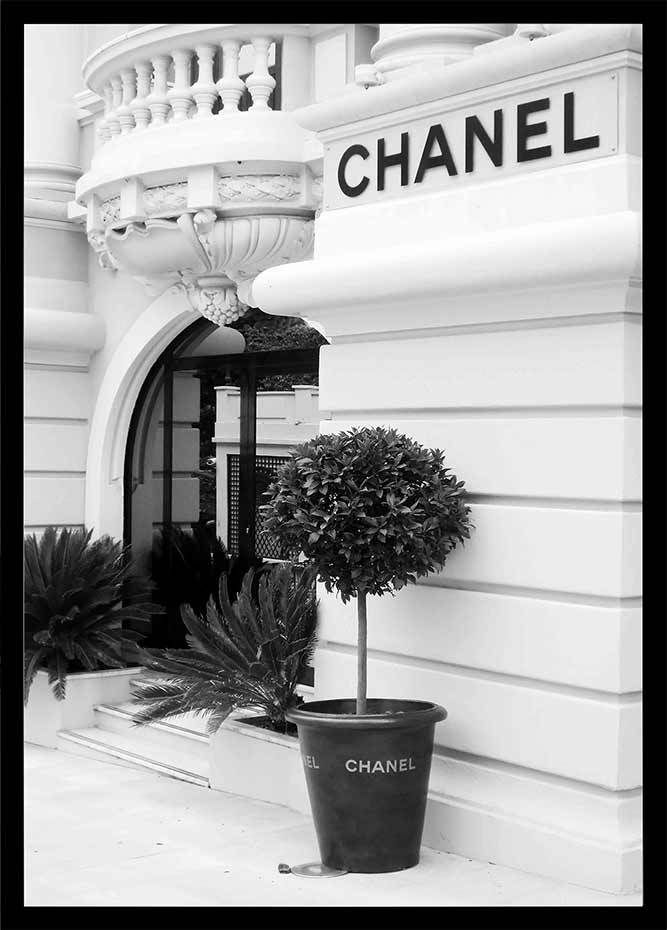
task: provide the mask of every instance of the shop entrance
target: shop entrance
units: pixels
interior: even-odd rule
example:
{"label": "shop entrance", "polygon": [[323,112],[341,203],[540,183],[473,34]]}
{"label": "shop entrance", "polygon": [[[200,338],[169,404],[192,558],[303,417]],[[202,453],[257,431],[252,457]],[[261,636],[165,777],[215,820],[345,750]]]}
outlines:
{"label": "shop entrance", "polygon": [[[203,318],[195,322],[171,344],[154,365],[140,393],[131,422],[125,458],[124,489],[124,542],[143,568],[158,582],[168,578],[174,590],[157,591],[167,613],[153,618],[151,634],[145,645],[178,648],[186,645],[178,601],[187,598],[187,584],[196,584],[197,572],[216,570],[216,560],[232,559],[236,575],[267,560],[279,560],[283,553],[262,530],[259,509],[263,493],[295,440],[295,416],[283,412],[301,401],[302,393],[317,393],[319,347],[327,340],[300,320],[270,317],[258,311],[251,311],[233,326],[220,329]],[[191,578],[178,581],[188,569],[182,562],[192,558]],[[201,568],[210,546],[212,567]],[[258,414],[262,432],[258,454]]]}

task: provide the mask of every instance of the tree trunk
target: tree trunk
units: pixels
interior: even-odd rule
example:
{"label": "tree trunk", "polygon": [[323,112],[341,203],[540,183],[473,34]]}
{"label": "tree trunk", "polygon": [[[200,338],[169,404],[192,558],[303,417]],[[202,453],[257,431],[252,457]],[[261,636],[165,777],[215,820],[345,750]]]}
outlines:
{"label": "tree trunk", "polygon": [[367,627],[366,590],[360,590],[357,594],[358,618],[357,676],[357,688],[356,711],[357,715],[366,713],[367,679]]}

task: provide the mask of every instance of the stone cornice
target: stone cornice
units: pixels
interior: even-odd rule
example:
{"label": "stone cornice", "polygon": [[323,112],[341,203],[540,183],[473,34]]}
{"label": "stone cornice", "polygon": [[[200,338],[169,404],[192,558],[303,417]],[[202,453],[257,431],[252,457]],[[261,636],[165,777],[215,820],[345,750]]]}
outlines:
{"label": "stone cornice", "polygon": [[67,202],[60,200],[50,200],[37,197],[24,197],[24,225],[46,228],[61,229],[66,231],[83,233],[85,229],[81,222],[77,222],[69,218]]}
{"label": "stone cornice", "polygon": [[86,89],[76,94],[73,99],[77,109],[77,119],[81,127],[88,125],[94,122],[98,114],[102,113],[104,109],[104,102],[102,98],[93,91]]}
{"label": "stone cornice", "polygon": [[293,111],[294,118],[303,127],[323,134],[338,127],[355,123],[482,88],[601,57],[625,52],[642,55],[642,24],[597,24],[570,30],[513,46],[493,54],[488,51],[440,69],[399,79],[355,94],[349,94]]}
{"label": "stone cornice", "polygon": [[[362,332],[384,332],[429,329],[460,323],[491,322],[495,304],[503,305],[503,320],[510,304],[513,318],[550,317],[553,300],[544,295],[558,294],[559,314],[609,311],[609,288],[614,291],[619,312],[635,309],[630,293],[641,278],[640,214],[628,210],[612,214],[533,224],[481,234],[404,244],[380,250],[348,253],[268,269],[254,280],[247,300],[270,314],[300,316],[314,319],[325,327],[328,338]],[[597,301],[603,290],[607,298]]]}

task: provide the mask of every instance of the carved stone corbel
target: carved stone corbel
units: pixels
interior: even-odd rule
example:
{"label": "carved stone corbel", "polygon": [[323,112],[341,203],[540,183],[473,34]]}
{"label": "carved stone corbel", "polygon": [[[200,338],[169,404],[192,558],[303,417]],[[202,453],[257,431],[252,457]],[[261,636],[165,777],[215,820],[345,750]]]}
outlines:
{"label": "carved stone corbel", "polygon": [[248,311],[248,306],[240,301],[236,292],[235,284],[223,275],[202,276],[197,280],[190,280],[183,277],[182,284],[191,306],[204,317],[219,326],[229,325],[242,317]]}
{"label": "carved stone corbel", "polygon": [[106,236],[104,231],[97,229],[88,232],[87,237],[89,243],[97,255],[100,267],[106,270],[115,271],[119,269],[119,265],[109,250],[107,244]]}

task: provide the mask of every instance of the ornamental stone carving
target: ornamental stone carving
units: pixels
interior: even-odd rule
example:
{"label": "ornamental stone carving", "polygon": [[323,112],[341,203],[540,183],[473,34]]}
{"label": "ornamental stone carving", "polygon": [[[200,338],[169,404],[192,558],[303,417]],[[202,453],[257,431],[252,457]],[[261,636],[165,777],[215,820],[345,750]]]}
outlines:
{"label": "ornamental stone carving", "polygon": [[308,258],[313,240],[313,220],[306,216],[262,215],[220,216],[216,210],[208,208],[193,214],[184,212],[177,218],[153,218],[130,222],[121,229],[107,229],[89,233],[89,240],[99,256],[103,267],[120,268],[155,288],[162,284],[166,287],[178,276],[193,309],[219,325],[226,325],[240,318],[248,307],[241,297],[249,293],[249,285],[256,275],[272,266]]}
{"label": "ornamental stone carving", "polygon": [[105,234],[102,230],[93,230],[86,235],[89,243],[97,255],[100,267],[107,270],[118,270],[118,264],[114,257],[108,249]]}
{"label": "ornamental stone carving", "polygon": [[218,178],[217,189],[221,202],[230,201],[256,201],[260,200],[277,201],[286,201],[298,197],[301,191],[301,178],[288,175],[242,175]]}
{"label": "ornamental stone carving", "polygon": [[[134,63],[125,56],[99,86],[105,97],[105,114],[100,123],[101,145],[95,150],[89,170],[76,183],[75,200],[85,218],[89,240],[104,268],[116,268],[142,282],[155,295],[176,284],[197,312],[223,326],[245,313],[255,276],[273,265],[308,259],[312,250],[314,218],[321,201],[321,163],[318,144],[311,133],[298,125],[290,111],[270,111],[266,103],[274,80],[265,68],[271,39],[252,34],[255,70],[246,83],[254,103],[246,112],[237,109],[244,84],[236,75],[242,36],[224,41],[220,58],[220,40],[176,47],[167,54],[162,38],[149,55],[143,47]],[[193,55],[197,57],[197,82],[190,85]],[[219,81],[211,76],[222,69]]]}
{"label": "ornamental stone carving", "polygon": [[219,326],[228,325],[239,319],[248,310],[248,306],[240,301],[235,291],[233,282],[223,276],[211,276],[204,278],[200,278],[198,282],[194,282],[184,279],[182,285],[193,309],[212,322]]}
{"label": "ornamental stone carving", "polygon": [[145,214],[150,215],[169,211],[180,212],[187,206],[187,182],[182,182],[145,189],[143,195],[143,203]]}
{"label": "ornamental stone carving", "polygon": [[103,224],[107,225],[116,221],[120,218],[120,197],[115,197],[108,200],[101,205],[100,212],[100,217]]}

